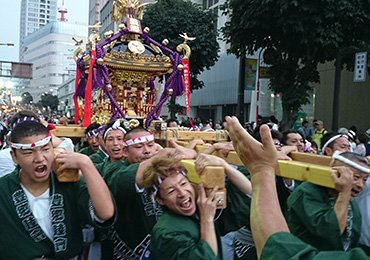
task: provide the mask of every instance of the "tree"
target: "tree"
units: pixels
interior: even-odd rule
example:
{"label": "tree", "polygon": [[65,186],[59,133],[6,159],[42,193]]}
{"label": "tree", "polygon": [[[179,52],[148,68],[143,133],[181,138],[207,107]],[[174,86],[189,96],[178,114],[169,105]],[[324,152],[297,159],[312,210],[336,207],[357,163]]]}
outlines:
{"label": "tree", "polygon": [[223,36],[230,45],[229,51],[239,56],[244,47],[250,55],[262,48],[270,62],[271,83],[270,87],[273,91],[281,93],[283,104],[283,124],[284,128],[292,127],[292,122],[300,107],[308,102],[308,93],[312,88],[312,83],[319,82],[319,75],[317,69],[318,64],[334,60],[336,68],[334,92],[332,128],[336,129],[338,118],[338,103],[340,80],[340,72],[345,64],[349,69],[353,68],[353,55],[355,51],[367,49],[369,45],[370,25],[369,17],[370,9],[370,2],[363,0],[326,0],[316,1],[304,0],[300,1],[294,0],[265,0],[261,1],[249,0],[228,0],[223,7],[226,14],[231,17],[222,29]]}
{"label": "tree", "polygon": [[170,114],[170,118],[176,118],[176,114],[179,113],[181,113],[187,108],[176,103],[175,102],[175,101],[171,99],[167,104],[167,106],[169,110]]}
{"label": "tree", "polygon": [[41,96],[40,104],[45,108],[49,108],[53,111],[57,110],[59,102],[59,101],[58,97],[48,93],[43,93]]}
{"label": "tree", "polygon": [[21,102],[22,105],[29,105],[33,102],[33,98],[31,94],[29,92],[25,92],[21,94],[22,99]]}
{"label": "tree", "polygon": [[217,16],[211,10],[202,10],[201,6],[188,1],[178,0],[158,0],[158,3],[151,6],[146,9],[142,22],[143,27],[150,27],[150,36],[157,41],[161,41],[165,38],[169,40],[169,48],[175,50],[177,45],[183,42],[179,35],[183,32],[192,37],[196,37],[196,40],[188,42],[192,52],[190,59],[191,81],[191,90],[202,88],[205,84],[197,78],[200,73],[213,66],[218,59],[219,46],[217,40]]}

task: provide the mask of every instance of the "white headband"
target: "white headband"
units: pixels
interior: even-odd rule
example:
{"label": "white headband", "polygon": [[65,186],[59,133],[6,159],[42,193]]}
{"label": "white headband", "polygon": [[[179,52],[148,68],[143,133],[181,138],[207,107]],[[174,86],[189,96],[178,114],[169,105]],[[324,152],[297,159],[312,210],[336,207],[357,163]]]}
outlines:
{"label": "white headband", "polygon": [[126,130],[122,127],[120,125],[121,121],[122,120],[118,119],[113,123],[113,125],[106,130],[104,134],[103,139],[105,140],[108,134],[111,130],[119,130],[123,132],[125,134],[126,134]]}
{"label": "white headband", "polygon": [[348,136],[343,134],[339,134],[335,135],[328,140],[323,146],[322,149],[322,153],[323,155],[326,147],[337,139],[341,138],[342,137],[346,137],[344,138],[348,139]]}
{"label": "white headband", "polygon": [[154,141],[154,136],[155,135],[152,134],[148,135],[140,137],[130,139],[126,140],[125,141],[126,146],[128,146],[136,144],[145,143],[149,142]]}
{"label": "white headband", "polygon": [[[154,196],[156,196],[158,192],[159,188],[159,187],[162,183],[165,178],[166,177],[161,177],[159,174],[157,177],[157,183],[154,182],[152,186],[152,192]],[[183,170],[177,170],[176,172],[180,174],[181,174],[187,178],[186,172]]]}
{"label": "white headband", "polygon": [[344,157],[345,156],[340,155],[341,152],[339,151],[335,151],[332,157],[334,160],[338,160],[360,171],[365,173],[370,174],[370,168],[366,167],[363,166],[349,159]]}
{"label": "white headband", "polygon": [[10,143],[10,146],[15,149],[21,149],[23,150],[28,149],[32,149],[34,148],[43,146],[49,143],[51,139],[51,137],[50,132],[47,136],[40,140],[34,143],[28,144],[14,143]]}

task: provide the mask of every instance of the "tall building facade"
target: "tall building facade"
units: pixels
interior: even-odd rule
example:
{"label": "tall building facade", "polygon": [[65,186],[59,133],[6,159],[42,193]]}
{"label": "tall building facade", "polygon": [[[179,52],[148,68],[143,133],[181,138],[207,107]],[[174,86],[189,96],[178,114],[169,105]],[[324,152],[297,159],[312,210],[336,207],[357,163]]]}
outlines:
{"label": "tall building facade", "polygon": [[[92,25],[97,23],[98,22],[102,22],[100,12],[101,14],[101,9],[109,2],[113,3],[113,0],[89,0],[89,25]],[[89,35],[91,32],[91,30],[89,30]]]}
{"label": "tall building facade", "polygon": [[26,37],[24,41],[24,45],[27,49],[24,53],[24,60],[29,63],[33,63],[33,78],[27,91],[30,92],[34,99],[34,103],[38,101],[43,93],[48,93],[56,95],[59,86],[72,75],[75,74],[76,65],[73,59],[73,53],[76,47],[72,37],[87,43],[88,29],[87,25],[57,21],[48,23],[48,24]]}
{"label": "tall building facade", "polygon": [[24,52],[26,51],[24,41],[26,37],[40,28],[52,21],[56,21],[58,8],[57,7],[57,0],[22,0],[21,4],[20,27],[19,57],[20,61],[24,61]]}

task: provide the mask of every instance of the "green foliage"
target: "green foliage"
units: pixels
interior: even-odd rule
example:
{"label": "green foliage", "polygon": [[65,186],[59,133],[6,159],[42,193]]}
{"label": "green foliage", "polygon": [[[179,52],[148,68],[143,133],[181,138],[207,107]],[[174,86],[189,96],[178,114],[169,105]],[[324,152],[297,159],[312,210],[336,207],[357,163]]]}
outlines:
{"label": "green foliage", "polygon": [[282,94],[283,102],[283,121],[290,122],[302,105],[308,103],[307,94],[311,89],[310,85],[315,82],[319,82],[319,76],[317,70],[317,65],[322,62],[341,60],[340,66],[346,65],[349,69],[353,68],[353,62],[354,52],[368,49],[370,32],[370,2],[365,0],[320,0],[316,1],[308,0],[228,0],[223,7],[224,12],[231,18],[222,29],[223,36],[230,45],[229,51],[239,56],[244,47],[250,55],[262,48],[273,48],[277,54],[271,66],[271,89]]}
{"label": "green foliage", "polygon": [[49,109],[53,111],[57,110],[59,102],[59,101],[58,97],[51,94],[45,94],[45,93],[41,95],[41,100],[39,102],[42,107],[47,108],[51,108]]}
{"label": "green foliage", "polygon": [[217,40],[217,25],[216,23],[217,17],[212,11],[204,10],[199,6],[189,1],[175,0],[159,0],[157,3],[147,8],[143,16],[142,26],[151,28],[149,34],[155,40],[160,42],[164,39],[168,39],[169,43],[168,47],[174,51],[177,45],[184,41],[178,34],[186,33],[191,37],[196,37],[196,40],[188,42],[192,52],[190,59],[191,81],[191,90],[197,89],[203,87],[204,83],[196,78],[200,73],[214,65],[218,58],[219,46]]}
{"label": "green foliage", "polygon": [[180,105],[175,102],[176,101],[172,99],[171,98],[167,104],[167,106],[169,110],[171,118],[175,118],[176,113],[182,113],[184,111],[185,107]]}

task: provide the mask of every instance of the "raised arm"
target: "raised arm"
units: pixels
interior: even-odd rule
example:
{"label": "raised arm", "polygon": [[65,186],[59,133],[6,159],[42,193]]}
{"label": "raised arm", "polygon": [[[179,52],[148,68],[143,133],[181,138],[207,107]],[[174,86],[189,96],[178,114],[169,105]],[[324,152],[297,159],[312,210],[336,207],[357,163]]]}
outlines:
{"label": "raised arm", "polygon": [[275,184],[275,168],[277,164],[277,151],[273,143],[269,127],[263,124],[260,129],[262,144],[253,138],[240,124],[236,117],[226,117],[226,121],[225,125],[233,142],[234,147],[242,161],[248,169],[252,177],[252,184],[253,190],[252,194],[251,217],[251,227],[257,251],[257,255],[260,256],[263,248],[268,238],[273,234],[277,232],[289,232],[287,224],[284,218],[279,205]]}
{"label": "raised arm", "polygon": [[351,191],[353,183],[353,172],[347,167],[339,166],[337,167],[332,167],[337,171],[332,173],[332,177],[334,181],[337,192],[338,190],[338,195],[335,202],[334,206],[334,210],[336,214],[341,234],[345,231],[347,224],[348,206],[350,202],[351,196]]}
{"label": "raised arm", "polygon": [[111,219],[114,215],[114,205],[111,197],[110,192],[106,184],[97,170],[89,157],[83,154],[77,153],[65,152],[67,153],[61,153],[56,156],[56,162],[60,164],[58,171],[61,171],[68,168],[79,169],[83,175],[88,191],[91,200],[94,207],[95,213],[98,218],[102,220],[107,220]]}
{"label": "raised arm", "polygon": [[201,183],[198,187],[198,195],[197,202],[200,218],[200,231],[201,239],[207,242],[216,256],[218,255],[218,247],[215,228],[214,219],[215,214],[216,210],[216,204],[215,193],[217,189],[216,186],[207,198],[205,191]]}

